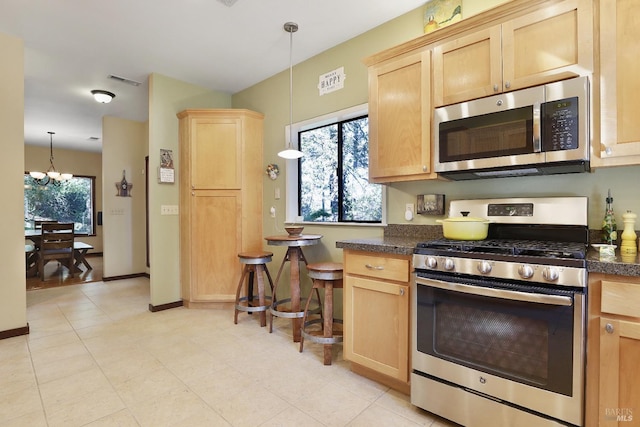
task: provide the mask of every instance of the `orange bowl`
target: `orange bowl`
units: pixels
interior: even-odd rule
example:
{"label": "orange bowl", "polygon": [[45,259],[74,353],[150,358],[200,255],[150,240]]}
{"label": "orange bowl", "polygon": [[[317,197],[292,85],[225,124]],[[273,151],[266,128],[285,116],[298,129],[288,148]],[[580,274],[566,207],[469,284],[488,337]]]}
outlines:
{"label": "orange bowl", "polygon": [[288,226],[290,227],[285,227],[285,229],[290,236],[299,236],[304,228],[303,226]]}

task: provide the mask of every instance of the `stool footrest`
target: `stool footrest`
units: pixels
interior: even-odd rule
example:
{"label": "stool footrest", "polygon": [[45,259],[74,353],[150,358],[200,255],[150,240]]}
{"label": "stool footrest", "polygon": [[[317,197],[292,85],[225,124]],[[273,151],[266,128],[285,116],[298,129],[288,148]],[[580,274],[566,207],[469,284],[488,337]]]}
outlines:
{"label": "stool footrest", "polygon": [[[334,336],[330,337],[326,337],[319,335],[310,333],[305,330],[307,326],[315,324],[322,324],[324,320],[320,319],[314,319],[304,323],[301,333],[305,340],[309,340],[316,343],[325,344],[332,344],[342,342],[343,338],[342,331],[333,331]],[[333,322],[335,324],[341,324],[344,322],[339,319],[334,319]]]}
{"label": "stool footrest", "polygon": [[[287,298],[283,299],[277,300],[270,306],[270,312],[272,316],[278,317],[294,319],[295,318],[302,318],[304,315],[304,311],[295,312],[287,311],[280,311],[277,309],[280,305],[291,302],[291,298]],[[319,301],[315,299],[312,299],[312,303],[318,307],[309,310],[309,313],[317,314],[320,313],[321,309]]]}
{"label": "stool footrest", "polygon": [[[235,306],[236,310],[247,312],[257,312],[266,311],[270,308],[271,304],[270,303],[263,306],[257,305],[256,306],[242,305],[243,302],[249,303],[249,297],[247,296],[239,298],[238,302]],[[254,294],[252,302],[259,302],[259,296]],[[263,298],[267,301],[271,301],[271,296],[266,296]]]}

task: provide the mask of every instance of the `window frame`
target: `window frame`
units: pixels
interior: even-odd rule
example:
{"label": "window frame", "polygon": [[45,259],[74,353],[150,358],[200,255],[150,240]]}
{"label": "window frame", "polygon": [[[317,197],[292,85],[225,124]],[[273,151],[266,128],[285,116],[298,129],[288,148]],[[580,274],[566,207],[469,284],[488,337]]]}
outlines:
{"label": "window frame", "polygon": [[[298,215],[300,186],[299,183],[299,162],[297,158],[290,160],[285,160],[286,164],[286,182],[285,223],[290,224],[294,223],[299,224],[335,226],[345,225],[350,226],[373,226],[378,227],[387,225],[387,209],[386,205],[387,191],[387,186],[382,184],[382,217],[380,222],[325,222],[305,221]],[[353,119],[364,116],[368,116],[368,104],[366,103],[295,123],[292,126],[288,125],[285,128],[285,143],[289,144],[292,135],[295,135],[291,146],[297,149],[299,148],[299,132],[309,130],[328,125]]]}
{"label": "window frame", "polygon": [[[73,178],[83,178],[90,179],[91,183],[91,191],[92,221],[92,227],[91,233],[76,233],[76,235],[81,236],[93,237],[97,236],[97,218],[96,195],[96,185],[97,177],[90,175],[74,174]],[[29,176],[29,172],[25,171],[24,176]],[[23,195],[23,200],[27,196]],[[47,185],[52,185],[51,183]]]}

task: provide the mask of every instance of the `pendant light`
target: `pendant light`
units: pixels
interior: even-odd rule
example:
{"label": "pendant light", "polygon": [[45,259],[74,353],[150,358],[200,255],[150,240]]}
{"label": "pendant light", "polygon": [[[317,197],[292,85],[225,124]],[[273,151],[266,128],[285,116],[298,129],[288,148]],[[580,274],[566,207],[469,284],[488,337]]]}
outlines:
{"label": "pendant light", "polygon": [[287,159],[297,159],[302,157],[303,153],[293,147],[292,143],[294,134],[292,125],[293,121],[293,71],[292,73],[293,66],[292,62],[293,44],[293,33],[298,30],[298,24],[291,22],[284,23],[284,30],[290,34],[290,60],[289,75],[290,115],[290,120],[289,127],[290,135],[289,142],[286,149],[278,153],[278,156]]}
{"label": "pendant light", "polygon": [[44,186],[52,182],[55,185],[60,185],[61,182],[71,179],[73,176],[73,174],[67,173],[61,173],[56,170],[53,163],[54,155],[53,157],[52,139],[55,132],[48,131],[48,133],[50,136],[50,166],[46,173],[43,172],[33,171],[28,174],[32,177],[36,184]]}

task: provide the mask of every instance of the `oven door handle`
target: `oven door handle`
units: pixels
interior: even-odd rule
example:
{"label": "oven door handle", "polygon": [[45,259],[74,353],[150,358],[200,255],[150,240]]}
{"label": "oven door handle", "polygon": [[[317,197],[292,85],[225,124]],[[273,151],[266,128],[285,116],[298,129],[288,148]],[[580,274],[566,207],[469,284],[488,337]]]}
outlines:
{"label": "oven door handle", "polygon": [[546,304],[562,306],[572,306],[573,302],[572,298],[567,296],[552,295],[522,292],[475,286],[429,279],[429,284],[417,281],[416,279],[416,283],[441,289],[455,291],[475,295],[499,298],[520,301]]}

